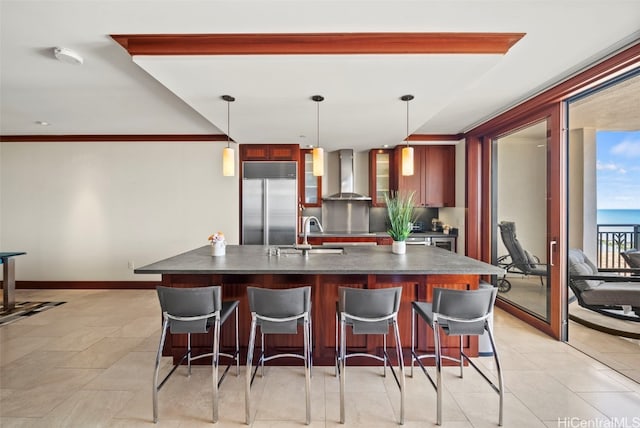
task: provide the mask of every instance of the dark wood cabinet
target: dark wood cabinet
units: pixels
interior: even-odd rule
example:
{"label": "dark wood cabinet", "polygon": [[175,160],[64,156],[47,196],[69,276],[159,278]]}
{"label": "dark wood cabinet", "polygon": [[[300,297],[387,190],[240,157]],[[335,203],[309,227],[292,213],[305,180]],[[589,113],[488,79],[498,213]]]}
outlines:
{"label": "dark wood cabinet", "polygon": [[313,173],[313,168],[312,149],[300,149],[299,168],[299,195],[300,203],[306,207],[320,207],[322,204],[322,177],[314,176]]}
{"label": "dark wood cabinet", "polygon": [[455,145],[419,145],[414,147],[414,176],[401,176],[401,151],[404,146],[398,146],[394,149],[395,159],[395,166],[397,185],[396,189],[403,192],[410,191],[415,191],[415,205],[425,207],[455,207]]}
{"label": "dark wood cabinet", "polygon": [[277,160],[288,161],[286,160],[298,161],[299,157],[299,145],[295,144],[242,144],[240,147],[240,161],[255,160],[263,160],[267,161],[272,160]]}
{"label": "dark wood cabinet", "polygon": [[385,206],[384,194],[395,188],[395,182],[394,171],[395,167],[394,160],[394,149],[372,149],[369,153],[369,187],[372,200],[371,206]]}

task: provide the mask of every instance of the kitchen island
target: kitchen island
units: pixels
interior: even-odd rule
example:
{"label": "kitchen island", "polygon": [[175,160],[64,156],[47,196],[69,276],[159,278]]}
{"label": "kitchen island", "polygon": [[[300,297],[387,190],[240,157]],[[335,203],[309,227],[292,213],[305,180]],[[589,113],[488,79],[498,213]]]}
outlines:
{"label": "kitchen island", "polygon": [[[494,266],[435,247],[423,246],[409,246],[405,255],[392,254],[389,246],[357,247],[344,247],[343,252],[310,254],[304,255],[292,248],[281,247],[277,256],[275,247],[252,245],[246,246],[228,245],[224,256],[212,257],[209,245],[136,269],[137,274],[162,274],[162,285],[173,287],[185,287],[222,285],[224,299],[236,299],[240,301],[240,344],[247,345],[250,317],[246,296],[246,287],[286,288],[304,286],[312,286],[312,315],[315,364],[333,365],[335,344],[335,310],[339,287],[378,288],[401,286],[403,290],[401,307],[398,320],[405,356],[410,343],[411,302],[415,300],[431,301],[433,287],[461,289],[477,289],[480,275],[501,275],[503,270]],[[382,337],[348,336],[349,347],[355,350],[371,352],[382,346]],[[302,338],[295,336],[275,336],[268,339],[267,347],[281,351],[293,348],[302,348]],[[177,358],[186,348],[186,337],[171,336],[163,353]],[[433,339],[431,332],[425,333],[425,325],[421,322],[418,326],[418,349],[433,349]],[[207,352],[211,346],[211,336],[197,335],[192,338],[194,353]],[[225,347],[233,346],[233,326],[228,323],[223,328],[221,344]],[[454,337],[443,344],[447,354],[458,355],[458,341]],[[466,339],[464,347],[470,355],[477,355],[477,339]]]}

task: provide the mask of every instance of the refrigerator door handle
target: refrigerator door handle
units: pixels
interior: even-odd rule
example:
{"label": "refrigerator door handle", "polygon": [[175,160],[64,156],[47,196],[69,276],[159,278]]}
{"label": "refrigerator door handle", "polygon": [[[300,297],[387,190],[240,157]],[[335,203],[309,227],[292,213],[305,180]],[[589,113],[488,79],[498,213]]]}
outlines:
{"label": "refrigerator door handle", "polygon": [[269,239],[269,204],[268,197],[269,185],[268,187],[269,180],[262,180],[263,184],[263,212],[265,213],[263,222],[264,220],[263,228],[264,226],[263,239],[263,243],[266,244],[270,242]]}

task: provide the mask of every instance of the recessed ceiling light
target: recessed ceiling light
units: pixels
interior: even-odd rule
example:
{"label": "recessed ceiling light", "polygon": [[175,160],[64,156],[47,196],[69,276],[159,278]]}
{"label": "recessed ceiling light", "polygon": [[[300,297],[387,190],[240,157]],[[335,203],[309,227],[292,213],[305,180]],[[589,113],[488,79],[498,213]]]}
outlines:
{"label": "recessed ceiling light", "polygon": [[54,50],[54,54],[57,59],[62,62],[68,63],[70,64],[79,65],[83,64],[83,58],[76,52],[70,49],[66,48],[56,47]]}
{"label": "recessed ceiling light", "polygon": [[382,147],[384,148],[388,148],[389,146],[389,144],[383,144]]}
{"label": "recessed ceiling light", "polygon": [[49,126],[50,124],[49,122],[43,121],[35,121],[36,124],[42,126]]}

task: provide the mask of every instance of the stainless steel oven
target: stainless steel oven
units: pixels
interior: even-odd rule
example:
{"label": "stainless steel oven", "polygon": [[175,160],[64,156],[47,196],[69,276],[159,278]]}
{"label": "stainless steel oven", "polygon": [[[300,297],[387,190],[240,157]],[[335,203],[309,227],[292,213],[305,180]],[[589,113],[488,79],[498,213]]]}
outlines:
{"label": "stainless steel oven", "polygon": [[435,246],[446,249],[450,251],[456,252],[456,236],[431,236],[419,234],[413,234],[408,237],[406,241],[407,245],[420,245]]}
{"label": "stainless steel oven", "polygon": [[453,252],[457,252],[456,245],[456,237],[447,236],[449,237],[441,236],[431,237],[431,245],[446,249]]}
{"label": "stainless steel oven", "polygon": [[422,235],[411,235],[407,238],[406,243],[408,245],[432,245],[431,237]]}

